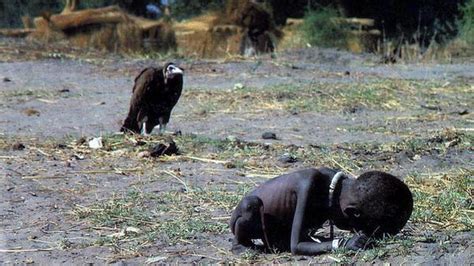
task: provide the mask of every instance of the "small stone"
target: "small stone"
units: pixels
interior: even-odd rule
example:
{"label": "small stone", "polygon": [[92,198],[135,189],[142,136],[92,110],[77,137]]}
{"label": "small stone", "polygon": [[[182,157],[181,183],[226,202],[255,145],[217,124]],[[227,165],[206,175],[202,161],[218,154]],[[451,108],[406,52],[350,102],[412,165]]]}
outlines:
{"label": "small stone", "polygon": [[134,142],[135,146],[142,146],[146,144],[146,142],[142,140],[137,140]]}
{"label": "small stone", "polygon": [[40,114],[41,113],[37,110],[32,108],[28,108],[24,110],[23,113],[28,116],[39,116]]}
{"label": "small stone", "polygon": [[466,108],[465,110],[459,111],[458,114],[462,116],[462,115],[466,115],[470,113],[469,112]]}
{"label": "small stone", "polygon": [[344,74],[344,75],[349,76],[350,76],[351,73],[349,71],[345,71]]}
{"label": "small stone", "polygon": [[86,137],[82,137],[80,138],[76,141],[76,145],[78,145],[78,146],[83,144],[87,141]]}
{"label": "small stone", "polygon": [[67,147],[67,145],[63,143],[58,143],[57,146],[57,148],[62,149],[68,148]]}
{"label": "small stone", "polygon": [[138,153],[138,157],[143,158],[150,157],[150,152],[148,151],[143,151]]}
{"label": "small stone", "polygon": [[230,135],[225,139],[231,142],[235,142],[239,140],[238,139],[236,136]]}
{"label": "small stone", "polygon": [[236,166],[234,162],[226,162],[224,165],[225,168],[230,169],[236,168]]}
{"label": "small stone", "polygon": [[283,163],[293,163],[297,162],[297,158],[294,155],[287,153],[284,154],[277,160]]}
{"label": "small stone", "polygon": [[71,157],[76,160],[84,160],[85,158],[85,156],[80,154],[73,154]]}
{"label": "small stone", "polygon": [[234,89],[239,90],[243,89],[245,86],[241,83],[237,83],[235,84],[234,85]]}
{"label": "small stone", "polygon": [[11,79],[7,77],[4,77],[3,80],[3,82],[11,82]]}
{"label": "small stone", "polygon": [[19,142],[18,142],[14,144],[13,143],[12,148],[14,150],[23,150],[27,147],[25,145]]}
{"label": "small stone", "polygon": [[265,139],[272,139],[276,140],[277,138],[276,134],[272,132],[266,132],[262,134],[262,138]]}

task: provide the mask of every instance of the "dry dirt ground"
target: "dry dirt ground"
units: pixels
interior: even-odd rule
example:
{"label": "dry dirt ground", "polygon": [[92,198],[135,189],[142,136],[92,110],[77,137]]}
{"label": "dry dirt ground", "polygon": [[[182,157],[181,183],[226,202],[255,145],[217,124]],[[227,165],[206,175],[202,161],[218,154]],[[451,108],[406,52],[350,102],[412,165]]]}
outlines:
{"label": "dry dirt ground", "polygon": [[[371,262],[445,264],[473,264],[473,148],[474,64],[472,58],[449,64],[380,64],[377,57],[316,48],[286,52],[254,59],[198,60],[169,57],[150,59],[145,55],[123,57],[67,48],[43,47],[9,39],[0,39],[0,236],[0,264],[105,263],[130,264],[159,263],[217,263],[232,262],[255,263],[332,263]],[[356,175],[371,169],[384,170],[401,177],[408,183],[415,197],[415,210],[406,228],[396,237],[380,241],[375,249],[356,253],[344,251],[314,257],[279,254],[258,254],[251,252],[236,257],[229,252],[232,236],[227,225],[232,209],[246,192],[271,177],[299,169],[320,166],[339,168]],[[126,114],[134,77],[144,67],[161,65],[171,59],[186,69],[184,93],[174,111],[169,126],[171,132],[180,130],[182,135],[172,136],[180,149],[180,155],[155,158],[140,157],[140,153],[172,135],[143,137],[115,134]],[[88,139],[101,136],[105,147],[96,150],[89,148]],[[268,131],[276,133],[278,140],[262,140],[261,135]],[[283,155],[296,159],[293,163],[279,161]]]}

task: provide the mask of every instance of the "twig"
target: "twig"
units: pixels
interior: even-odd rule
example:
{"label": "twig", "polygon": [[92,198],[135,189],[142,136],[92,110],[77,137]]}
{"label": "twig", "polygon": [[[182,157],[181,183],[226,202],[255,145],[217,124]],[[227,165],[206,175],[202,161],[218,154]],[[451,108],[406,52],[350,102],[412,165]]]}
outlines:
{"label": "twig", "polygon": [[225,216],[221,217],[211,217],[211,220],[227,220],[231,218],[231,216]]}
{"label": "twig", "polygon": [[270,179],[276,176],[276,175],[271,174],[267,174],[251,173],[245,173],[243,174],[247,177],[258,178],[263,178]]}
{"label": "twig", "polygon": [[327,256],[330,260],[331,259],[337,262],[338,263],[342,262],[341,261],[341,260],[329,255]]}
{"label": "twig", "polygon": [[22,179],[27,179],[25,180],[32,179],[52,179],[67,178],[67,176],[61,175],[52,176],[42,175],[39,175],[35,176],[23,176]]}
{"label": "twig", "polygon": [[0,156],[0,159],[13,159],[18,158],[18,156]]}
{"label": "twig", "polygon": [[161,171],[169,175],[177,180],[184,186],[186,191],[190,191],[187,185],[184,180],[183,180],[176,175],[171,172],[167,170],[165,170]]}
{"label": "twig", "polygon": [[219,261],[221,260],[223,260],[215,257],[199,254],[189,254],[189,255],[198,257],[202,257],[211,259]]}
{"label": "twig", "polygon": [[356,176],[352,171],[345,167],[335,160],[336,159],[331,158],[332,161],[338,166],[345,171],[351,175],[355,177]]}
{"label": "twig", "polygon": [[181,157],[186,158],[198,161],[207,162],[211,163],[224,164],[229,163],[229,161],[216,160],[204,158],[195,157],[191,156],[183,156]]}
{"label": "twig", "polygon": [[125,169],[116,168],[112,169],[109,169],[111,170],[105,169],[90,170],[72,171],[68,173],[75,174],[94,174],[109,173],[113,172],[117,173],[124,172],[134,172],[142,170],[142,168],[131,168]]}
{"label": "twig", "polygon": [[46,156],[51,157],[51,155],[45,152],[39,148],[35,147],[30,148],[33,149],[37,151],[43,155]]}
{"label": "twig", "polygon": [[46,248],[44,249],[9,249],[11,250],[0,249],[0,253],[13,253],[30,252],[47,251],[51,251],[56,249],[54,248]]}

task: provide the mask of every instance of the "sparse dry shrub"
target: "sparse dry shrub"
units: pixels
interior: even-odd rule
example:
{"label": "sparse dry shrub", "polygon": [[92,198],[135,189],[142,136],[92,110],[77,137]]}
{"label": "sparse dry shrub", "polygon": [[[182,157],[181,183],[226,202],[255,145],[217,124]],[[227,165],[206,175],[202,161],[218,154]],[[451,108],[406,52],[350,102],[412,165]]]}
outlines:
{"label": "sparse dry shrub", "polygon": [[145,41],[144,45],[146,50],[163,51],[161,52],[175,51],[177,46],[176,34],[172,24],[166,21],[164,21],[159,25],[151,28],[144,32],[144,37],[145,35],[144,41]]}
{"label": "sparse dry shrub", "polygon": [[142,29],[136,24],[131,21],[126,21],[117,24],[116,28],[117,36],[118,50],[124,52],[139,51],[143,48],[143,44]]}

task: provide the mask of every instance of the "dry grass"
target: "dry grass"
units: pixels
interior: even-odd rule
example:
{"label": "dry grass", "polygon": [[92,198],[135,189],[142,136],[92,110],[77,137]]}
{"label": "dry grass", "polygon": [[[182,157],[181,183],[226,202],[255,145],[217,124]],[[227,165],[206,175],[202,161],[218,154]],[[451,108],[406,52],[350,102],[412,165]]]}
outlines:
{"label": "dry grass", "polygon": [[[174,138],[182,154],[154,159],[138,157],[141,152],[165,139],[159,136],[103,135],[104,149],[91,150],[86,139],[67,138],[63,139],[44,139],[0,136],[0,160],[9,166],[28,165],[27,171],[16,171],[20,182],[32,182],[52,194],[64,195],[73,204],[60,212],[65,222],[81,225],[88,238],[81,243],[55,242],[50,245],[54,249],[84,248],[92,246],[107,247],[113,250],[108,262],[139,256],[149,256],[159,250],[167,261],[180,256],[203,256],[212,262],[251,263],[283,263],[294,260],[289,254],[262,254],[248,253],[241,257],[233,257],[229,251],[227,222],[233,208],[248,191],[269,178],[304,167],[324,166],[342,169],[356,175],[367,169],[391,170],[401,165],[396,156],[405,155],[413,162],[428,157],[441,161],[448,155],[454,156],[464,152],[472,152],[473,134],[470,130],[440,129],[417,136],[409,131],[392,132],[385,128],[360,127],[346,130],[369,132],[373,131],[401,137],[396,141],[381,143],[364,143],[311,146],[286,145],[276,142],[270,145],[239,140],[187,134]],[[255,113],[279,110],[320,111],[340,112],[350,104],[374,110],[400,111],[405,110],[422,110],[420,103],[437,106],[445,110],[454,105],[467,108],[472,100],[472,87],[468,85],[450,85],[416,81],[380,80],[372,83],[347,86],[316,83],[299,87],[279,86],[255,90],[248,88],[229,91],[187,90],[181,103],[206,113],[196,112],[196,116],[211,115],[215,112],[227,112],[239,116],[248,113],[250,106]],[[448,235],[458,230],[473,231],[473,205],[472,165],[467,161],[463,167],[446,165],[435,172],[424,170],[411,170],[405,180],[415,197],[415,210],[406,229],[398,237],[381,240],[377,249],[356,253],[342,251],[327,256],[327,263],[348,263],[381,259],[391,256],[412,254],[412,248],[418,241],[426,241],[425,231]],[[387,121],[416,121],[414,125],[451,118],[437,112],[419,115],[386,117]],[[57,95],[39,91],[5,92],[2,96],[12,99],[54,99]],[[277,158],[286,152],[298,158],[298,166],[280,164]],[[189,247],[182,254],[164,250],[176,246]],[[20,151],[11,151],[15,142],[24,143],[27,149]],[[207,255],[191,252],[197,248],[206,247]],[[121,187],[105,187],[110,182],[123,182]],[[186,165],[197,168],[191,177]],[[210,103],[197,108],[194,104]]]}
{"label": "dry grass", "polygon": [[[381,80],[366,84],[335,84],[315,83],[297,86],[287,85],[275,86],[259,89],[247,88],[225,91],[194,90],[185,92],[185,97],[194,100],[199,106],[195,106],[194,111],[197,115],[216,112],[223,113],[243,113],[246,109],[256,113],[264,111],[281,110],[302,112],[315,111],[345,111],[355,108],[374,110],[393,110],[400,111],[418,109],[422,106],[444,109],[449,109],[454,102],[460,108],[468,108],[469,104],[474,100],[472,96],[472,86],[465,84],[450,86],[428,82],[391,80]],[[443,97],[442,102],[439,97]]]}
{"label": "dry grass", "polygon": [[[280,167],[274,158],[285,152],[291,152],[300,159],[305,166],[322,165],[343,169],[354,174],[360,173],[360,166],[382,160],[388,169],[397,162],[385,161],[383,155],[411,149],[419,154],[428,154],[439,148],[463,150],[469,148],[473,136],[444,131],[430,139],[411,140],[370,148],[365,145],[354,146],[300,147],[277,145],[268,146],[256,143],[209,138],[191,135],[174,138],[183,153],[178,156],[165,157],[159,160],[139,159],[136,155],[149,146],[161,141],[161,137],[141,137],[120,135],[104,136],[104,150],[91,150],[80,140],[69,139],[63,142],[60,149],[56,140],[40,141],[34,138],[20,140],[28,147],[25,155],[0,158],[9,163],[23,161],[38,154],[58,160],[67,160],[75,156],[89,158],[91,166],[83,170],[67,171],[61,175],[43,175],[40,169],[22,178],[40,180],[52,178],[62,179],[81,174],[98,177],[109,174],[150,176],[154,180],[171,180],[181,188],[155,192],[145,191],[148,181],[142,180],[126,191],[116,192],[104,199],[84,205],[78,202],[67,217],[86,225],[93,234],[91,240],[81,243],[83,247],[92,245],[110,247],[114,255],[108,258],[109,262],[147,254],[146,249],[157,246],[190,245],[200,244],[203,237],[213,245],[210,249],[216,251],[212,258],[215,262],[228,260],[229,251],[212,243],[214,239],[228,232],[227,222],[234,206],[257,183],[228,180],[218,184],[203,185],[191,184],[180,171],[173,171],[154,169],[157,164],[181,163],[192,161],[206,166],[205,171],[210,174],[222,171],[227,162],[233,162],[235,174],[257,179],[262,181],[288,171],[285,167]],[[380,248],[359,253],[342,252],[331,255],[328,261],[350,262],[355,261],[371,261],[388,255],[389,250],[382,247],[390,244],[390,254],[403,254],[409,252],[420,232],[428,230],[442,232],[473,229],[472,182],[473,169],[453,169],[440,173],[415,172],[405,179],[414,194],[415,210],[410,221],[411,226],[398,238],[382,240]],[[288,254],[263,255],[248,253],[234,261],[239,263],[260,262],[283,262],[289,259]],[[7,150],[11,148],[11,139],[0,138],[0,149]],[[132,158],[131,168],[119,167],[121,158]],[[360,156],[366,150],[372,151],[371,156]],[[217,153],[209,153],[210,148]],[[434,147],[425,143],[434,143]]]}

